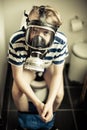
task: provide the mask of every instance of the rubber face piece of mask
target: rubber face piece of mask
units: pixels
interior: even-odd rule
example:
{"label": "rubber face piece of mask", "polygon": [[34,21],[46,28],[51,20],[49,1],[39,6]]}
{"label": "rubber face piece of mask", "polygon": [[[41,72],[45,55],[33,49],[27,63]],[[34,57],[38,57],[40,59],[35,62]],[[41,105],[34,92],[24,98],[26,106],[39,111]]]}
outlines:
{"label": "rubber face piece of mask", "polygon": [[[55,33],[51,30],[53,29],[49,30],[50,28],[45,29],[45,26],[44,28],[40,27],[42,28],[38,27],[29,27],[26,31],[26,36],[25,41],[27,45],[28,46],[34,49],[43,50],[49,49],[51,46],[54,40],[54,37]],[[44,36],[44,33],[49,33],[45,35],[48,35],[49,39],[47,42],[47,37],[45,38],[41,36],[39,30],[40,32],[42,30]],[[34,35],[31,39],[32,34],[33,34],[36,33],[35,36]],[[33,32],[32,29],[33,30],[35,31]],[[35,32],[36,31],[37,31],[39,32]],[[44,30],[46,31],[43,31]]]}

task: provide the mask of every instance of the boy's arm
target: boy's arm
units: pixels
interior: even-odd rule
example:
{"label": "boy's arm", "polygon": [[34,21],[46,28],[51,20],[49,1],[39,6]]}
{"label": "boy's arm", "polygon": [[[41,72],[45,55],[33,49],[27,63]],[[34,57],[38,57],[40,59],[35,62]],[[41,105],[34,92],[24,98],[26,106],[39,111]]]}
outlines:
{"label": "boy's arm", "polygon": [[43,119],[45,116],[45,121],[47,122],[52,118],[53,114],[53,104],[57,94],[59,88],[63,77],[63,72],[64,64],[60,64],[62,65],[53,65],[53,69],[52,78],[50,82],[49,91],[49,93],[47,101],[44,107],[44,111],[43,111],[42,115]]}
{"label": "boy's arm", "polygon": [[30,83],[33,78],[32,76],[34,76],[34,72],[30,71],[26,72],[27,71],[24,72],[22,64],[21,66],[10,65],[12,66],[12,72],[14,81],[18,88],[24,93],[25,93],[25,94],[33,103],[38,109],[39,115],[41,112],[40,113],[41,110],[39,109],[42,109],[44,104],[39,100],[35,94],[30,86]]}

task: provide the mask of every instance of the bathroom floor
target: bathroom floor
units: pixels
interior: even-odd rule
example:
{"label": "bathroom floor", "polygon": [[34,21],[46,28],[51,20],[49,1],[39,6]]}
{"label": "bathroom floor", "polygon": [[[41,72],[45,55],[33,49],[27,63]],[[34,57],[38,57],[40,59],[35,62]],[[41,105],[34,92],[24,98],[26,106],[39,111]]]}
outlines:
{"label": "bathroom floor", "polygon": [[[56,127],[60,130],[87,130],[87,108],[86,103],[87,99],[87,95],[86,93],[85,100],[83,101],[79,100],[82,98],[80,98],[82,93],[82,89],[83,85],[80,84],[75,82],[70,82],[67,77],[68,69],[66,68],[68,68],[66,65],[64,72],[64,76],[65,88],[64,86],[65,93],[63,101],[61,105],[56,114],[55,123],[55,127]],[[11,81],[10,84],[8,80],[7,79],[7,84],[8,84],[6,88],[6,94],[4,98],[5,100],[3,113],[2,115],[4,120],[3,121],[2,120],[3,124],[4,125],[0,125],[0,130],[20,130],[19,125],[18,127],[17,115],[17,111],[15,107],[11,96],[11,90],[10,85],[11,87]],[[8,102],[6,101],[7,99],[8,101]],[[55,130],[54,127],[53,130]],[[10,93],[7,92],[9,92],[10,90]],[[7,108],[6,106],[7,104]],[[0,123],[1,124],[1,121]]]}

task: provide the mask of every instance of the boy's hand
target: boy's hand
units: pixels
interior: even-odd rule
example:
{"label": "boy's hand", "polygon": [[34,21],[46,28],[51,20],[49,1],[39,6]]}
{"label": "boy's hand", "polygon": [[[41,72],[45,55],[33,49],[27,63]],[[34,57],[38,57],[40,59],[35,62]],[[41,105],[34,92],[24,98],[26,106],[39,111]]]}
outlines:
{"label": "boy's hand", "polygon": [[45,103],[43,111],[41,115],[42,119],[46,122],[48,122],[52,120],[53,116],[53,109],[52,105],[46,104]]}
{"label": "boy's hand", "polygon": [[44,108],[44,103],[40,102],[41,103],[38,103],[37,107],[36,105],[37,109],[37,110],[40,116],[41,116]]}

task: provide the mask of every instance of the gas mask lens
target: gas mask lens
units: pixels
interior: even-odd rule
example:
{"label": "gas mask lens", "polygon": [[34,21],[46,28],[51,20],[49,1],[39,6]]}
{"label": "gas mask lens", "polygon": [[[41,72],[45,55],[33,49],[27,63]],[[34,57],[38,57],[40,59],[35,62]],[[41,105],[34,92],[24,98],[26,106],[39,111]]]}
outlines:
{"label": "gas mask lens", "polygon": [[45,50],[49,48],[52,44],[54,37],[54,33],[51,28],[50,31],[48,27],[44,27],[32,26],[33,27],[29,27],[27,30],[26,35],[26,44],[30,47],[36,49]]}
{"label": "gas mask lens", "polygon": [[44,72],[43,71],[45,70],[43,69],[47,67],[46,66],[45,62],[44,57],[48,50],[51,46],[53,42],[54,38],[54,34],[55,34],[53,30],[54,29],[52,29],[48,27],[43,27],[32,25],[29,27],[28,28],[26,32],[26,43],[29,48],[29,54],[30,54],[25,63],[24,67],[27,69],[38,71]]}

